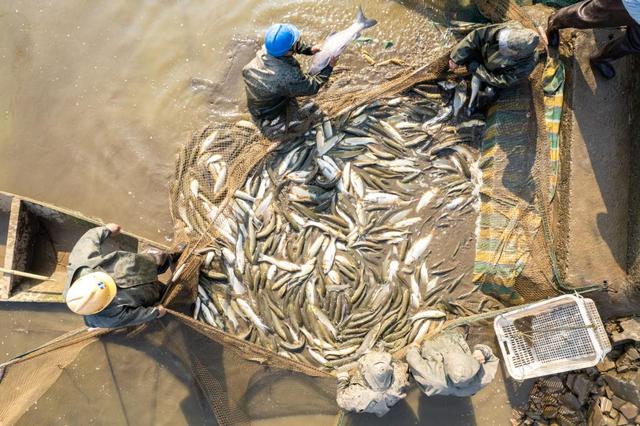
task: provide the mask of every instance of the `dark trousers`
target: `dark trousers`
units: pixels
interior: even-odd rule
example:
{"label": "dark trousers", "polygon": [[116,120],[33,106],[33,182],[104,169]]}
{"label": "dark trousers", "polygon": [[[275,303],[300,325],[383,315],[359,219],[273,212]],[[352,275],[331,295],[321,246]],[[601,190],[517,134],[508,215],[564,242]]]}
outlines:
{"label": "dark trousers", "polygon": [[548,31],[558,30],[564,28],[588,29],[626,26],[627,30],[625,35],[610,42],[592,56],[592,61],[596,62],[611,61],[627,55],[640,53],[640,26],[628,13],[621,0],[585,0],[561,9],[550,16]]}

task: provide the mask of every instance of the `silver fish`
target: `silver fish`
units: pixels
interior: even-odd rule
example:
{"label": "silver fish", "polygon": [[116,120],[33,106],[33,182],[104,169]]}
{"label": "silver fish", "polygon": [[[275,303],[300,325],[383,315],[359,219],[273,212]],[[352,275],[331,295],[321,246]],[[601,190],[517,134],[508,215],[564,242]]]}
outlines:
{"label": "silver fish", "polygon": [[423,123],[422,128],[425,132],[431,127],[435,125],[439,124],[449,119],[453,114],[453,106],[446,106],[434,117],[427,121]]}
{"label": "silver fish", "polygon": [[316,75],[326,67],[332,59],[338,57],[349,44],[359,37],[362,30],[369,28],[377,24],[376,19],[367,19],[363,13],[361,8],[358,8],[356,18],[353,24],[344,30],[329,35],[324,41],[319,52],[315,54],[309,72],[312,75]]}
{"label": "silver fish", "polygon": [[457,86],[455,91],[453,103],[453,117],[457,117],[460,111],[464,106],[466,102],[467,98],[467,84],[465,80],[462,80]]}
{"label": "silver fish", "polygon": [[481,82],[480,78],[475,75],[474,74],[471,80],[471,93],[469,101],[469,107],[474,107],[481,86],[482,80]]}

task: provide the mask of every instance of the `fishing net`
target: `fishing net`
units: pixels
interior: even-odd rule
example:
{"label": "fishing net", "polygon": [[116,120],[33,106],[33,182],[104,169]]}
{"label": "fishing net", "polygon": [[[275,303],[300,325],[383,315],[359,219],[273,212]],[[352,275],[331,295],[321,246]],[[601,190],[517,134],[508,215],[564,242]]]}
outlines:
{"label": "fishing net", "polygon": [[[529,82],[506,93],[490,113],[482,143],[472,124],[464,125],[446,118],[427,131],[417,124],[430,120],[455,101],[455,85],[446,85],[447,53],[420,68],[409,68],[386,82],[356,91],[335,89],[314,99],[322,114],[312,113],[283,123],[281,136],[266,138],[253,122],[221,119],[194,134],[177,156],[175,176],[170,189],[171,213],[177,228],[177,242],[188,242],[162,303],[169,306],[186,305],[185,314],[172,311],[170,351],[187,365],[205,403],[219,424],[247,424],[257,416],[249,414],[246,396],[249,386],[231,386],[225,374],[255,385],[256,377],[293,380],[301,390],[317,387],[316,395],[334,401],[333,369],[352,360],[377,343],[400,356],[408,343],[421,341],[442,328],[445,319],[468,323],[491,316],[504,305],[538,300],[558,293],[558,276],[550,220],[558,175],[557,106],[563,102],[556,89],[547,100],[541,89],[544,69],[540,65]],[[409,185],[433,165],[391,163],[414,148],[455,175],[448,189],[455,196],[441,200],[452,211],[468,209],[471,237],[461,242],[450,239],[446,258],[471,249],[466,270],[452,276],[446,267],[430,264],[427,272],[408,273],[402,285],[368,291],[364,282],[388,283],[389,277],[366,275],[377,265],[397,273],[414,262],[407,260],[407,233],[389,234],[379,241],[388,255],[392,239],[404,253],[358,260],[355,268],[343,249],[349,236],[339,232],[348,219],[328,216],[323,209],[339,204],[315,192],[294,193],[279,173],[293,163],[304,164],[306,158],[296,152],[324,151],[321,157],[337,145],[352,144],[336,164],[321,165],[328,173],[316,173],[315,185],[335,192],[338,185],[361,185],[351,172],[345,173],[345,159],[366,154],[373,137],[395,155],[379,152],[368,160],[376,176],[358,175],[384,201],[391,177]],[[85,333],[56,342],[53,350],[39,350],[6,366],[0,397],[1,418],[10,425],[44,394],[84,347],[95,341],[95,334]],[[291,275],[300,279],[305,263],[275,263],[284,259],[255,259],[275,245],[291,259],[320,233],[322,252],[343,251],[331,260],[345,280],[316,281],[325,288],[317,293],[299,288],[280,299],[273,299],[289,289]],[[535,26],[514,3],[477,0],[477,7],[492,21],[515,19],[530,27]],[[350,323],[345,319],[359,303],[373,308],[350,316],[353,328],[342,338],[353,343],[346,348],[323,347]],[[320,309],[304,308],[298,330],[289,323],[304,297],[320,297]],[[440,309],[444,317],[413,320],[408,316],[419,308]],[[433,203],[433,197],[423,193],[404,193],[400,200],[406,203]],[[269,239],[268,228],[293,236],[299,245]],[[387,219],[406,220],[407,216],[384,206],[375,210]],[[483,167],[482,188],[474,190],[471,167]],[[229,296],[233,293],[255,295],[267,288],[266,297],[247,297],[243,304]],[[263,220],[255,212],[278,208],[275,220]],[[247,252],[244,268],[227,267]],[[266,199],[262,181],[275,188],[275,195]],[[332,402],[309,410],[336,410]],[[308,268],[323,269],[324,256]],[[438,294],[443,287],[454,295],[448,299]],[[421,229],[415,234],[426,240],[430,233]],[[495,270],[478,269],[478,259]],[[311,217],[324,225],[307,225]],[[483,260],[477,253],[486,249],[488,258]],[[473,234],[477,218],[480,237]],[[301,173],[294,178],[303,181],[308,177]],[[441,277],[441,288],[431,279]],[[494,297],[484,299],[479,289]],[[48,377],[35,385],[35,377]],[[445,225],[450,218],[437,216]],[[391,121],[391,129],[380,122]],[[240,228],[238,216],[246,222]]]}
{"label": "fishing net", "polygon": [[570,6],[582,0],[536,0],[538,1],[534,1],[534,3],[539,4],[543,4],[546,6],[548,6],[556,8],[561,8]]}
{"label": "fishing net", "polygon": [[13,424],[23,416],[27,409],[39,400],[58,379],[66,367],[75,360],[80,352],[88,345],[98,340],[99,336],[105,334],[106,330],[89,332],[83,329],[70,332],[50,342],[45,346],[12,361],[10,365],[0,367],[0,378],[3,390],[0,394],[0,424],[5,425]]}

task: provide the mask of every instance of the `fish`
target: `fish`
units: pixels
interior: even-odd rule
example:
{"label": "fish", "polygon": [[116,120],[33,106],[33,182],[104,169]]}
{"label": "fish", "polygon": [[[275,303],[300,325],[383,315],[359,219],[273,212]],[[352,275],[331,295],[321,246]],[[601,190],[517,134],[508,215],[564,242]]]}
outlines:
{"label": "fish", "polygon": [[190,189],[192,193],[194,198],[196,198],[198,197],[199,185],[199,181],[196,179],[192,179],[190,186]]}
{"label": "fish", "polygon": [[382,205],[386,205],[393,204],[399,201],[400,197],[396,194],[387,193],[381,192],[369,192],[365,194],[364,200],[367,202]]}
{"label": "fish", "polygon": [[314,55],[312,63],[309,69],[309,75],[316,75],[328,65],[333,58],[337,58],[349,44],[358,38],[363,30],[371,27],[377,24],[376,19],[367,19],[359,6],[355,21],[346,29],[332,34],[327,37],[322,44],[319,52]]}
{"label": "fish", "polygon": [[336,241],[333,237],[330,241],[322,259],[322,267],[324,274],[328,274],[331,269],[332,269],[336,254]]}
{"label": "fish", "polygon": [[418,240],[414,243],[408,251],[404,261],[404,265],[410,265],[414,263],[417,259],[421,257],[428,247],[433,237],[433,233],[431,233],[425,237]]}
{"label": "fish", "polygon": [[[182,221],[190,239],[208,234],[195,254],[202,256],[197,299],[192,312],[197,319],[273,353],[329,371],[356,359],[378,345],[393,353],[412,342],[421,340],[445,321],[444,314],[435,308],[453,290],[463,298],[455,312],[466,312],[472,282],[459,270],[461,244],[468,245],[468,235],[461,236],[453,255],[444,259],[438,244],[459,236],[451,233],[455,228],[470,229],[477,219],[482,178],[478,151],[480,132],[470,131],[485,122],[481,118],[458,122],[453,116],[453,92],[444,97],[442,88],[434,84],[423,84],[390,100],[371,101],[335,118],[324,118],[310,130],[277,147],[240,182],[234,154],[236,135],[252,136],[256,128],[249,122],[235,126],[232,134],[226,127],[208,127],[203,136],[178,155],[176,181],[171,184],[172,214],[177,223]],[[469,203],[474,207],[459,215]]]}
{"label": "fish", "polygon": [[445,318],[447,314],[443,312],[438,310],[426,310],[417,313],[412,316],[411,316],[410,320],[412,321],[416,321],[422,319],[438,319]]}
{"label": "fish", "polygon": [[482,82],[479,77],[474,74],[471,80],[471,94],[469,100],[469,107],[475,107],[477,98],[481,85]]}
{"label": "fish", "polygon": [[460,111],[464,106],[466,102],[467,98],[467,84],[465,80],[462,80],[456,87],[454,96],[453,107],[453,117],[457,117]]}
{"label": "fish", "polygon": [[415,275],[412,275],[410,280],[411,292],[411,306],[416,309],[419,308],[421,301],[420,287],[416,278]]}
{"label": "fish", "polygon": [[429,120],[425,121],[421,126],[424,131],[428,131],[431,127],[442,123],[450,118],[453,114],[453,106],[447,106],[442,109],[437,115]]}
{"label": "fish", "polygon": [[259,262],[266,262],[270,263],[280,269],[290,272],[298,272],[301,270],[301,266],[292,262],[286,260],[273,258],[264,254],[259,255]]}
{"label": "fish", "polygon": [[249,304],[245,301],[239,298],[236,301],[238,305],[242,311],[251,322],[260,330],[264,333],[268,333],[272,331],[254,311]]}
{"label": "fish", "polygon": [[438,193],[438,189],[430,189],[423,194],[419,200],[417,205],[415,209],[417,213],[418,212],[419,212],[431,202],[435,197]]}

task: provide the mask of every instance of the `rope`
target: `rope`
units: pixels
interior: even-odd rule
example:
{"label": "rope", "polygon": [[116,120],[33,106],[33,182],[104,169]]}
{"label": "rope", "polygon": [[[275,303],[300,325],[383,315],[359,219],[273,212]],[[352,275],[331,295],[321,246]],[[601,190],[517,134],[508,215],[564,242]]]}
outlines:
{"label": "rope", "polygon": [[194,330],[207,337],[227,347],[236,351],[241,357],[264,364],[299,372],[314,377],[320,377],[331,378],[335,376],[328,372],[292,359],[285,358],[267,349],[231,335],[176,311],[167,308],[167,313],[171,315]]}
{"label": "rope", "polygon": [[[49,353],[49,352],[76,344],[80,342],[107,334],[113,331],[115,329],[97,329],[89,331],[89,329],[85,327],[73,330],[58,337],[38,347],[19,355],[4,363],[0,364],[0,368],[4,368],[11,365],[21,362]],[[79,335],[86,332],[87,333],[80,336]]]}

